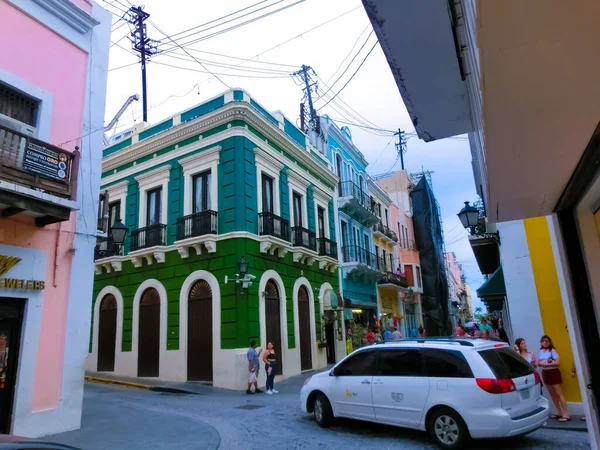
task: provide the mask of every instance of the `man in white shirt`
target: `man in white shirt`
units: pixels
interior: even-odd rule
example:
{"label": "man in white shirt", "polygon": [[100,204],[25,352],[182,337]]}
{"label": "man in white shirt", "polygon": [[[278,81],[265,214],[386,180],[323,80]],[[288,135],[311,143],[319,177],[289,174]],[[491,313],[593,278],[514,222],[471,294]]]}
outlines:
{"label": "man in white shirt", "polygon": [[392,333],[392,341],[396,341],[402,339],[401,333],[399,332],[397,328],[394,328],[394,330]]}

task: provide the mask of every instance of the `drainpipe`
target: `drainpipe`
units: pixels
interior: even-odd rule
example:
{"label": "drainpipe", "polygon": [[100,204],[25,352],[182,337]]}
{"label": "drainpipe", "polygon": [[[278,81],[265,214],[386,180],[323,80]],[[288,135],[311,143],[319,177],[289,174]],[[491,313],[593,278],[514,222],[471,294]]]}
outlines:
{"label": "drainpipe", "polygon": [[54,263],[53,280],[53,287],[57,288],[57,278],[58,258],[58,254],[60,238],[62,222],[59,222],[56,238],[55,247]]}

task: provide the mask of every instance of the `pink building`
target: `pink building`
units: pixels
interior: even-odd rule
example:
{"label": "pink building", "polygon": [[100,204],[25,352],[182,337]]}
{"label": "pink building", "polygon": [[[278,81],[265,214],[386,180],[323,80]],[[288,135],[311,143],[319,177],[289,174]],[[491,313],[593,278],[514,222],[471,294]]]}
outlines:
{"label": "pink building", "polygon": [[94,252],[101,166],[102,137],[111,19],[107,12],[88,0],[0,0],[0,163],[0,432],[34,437],[80,428],[85,362],[88,351]]}

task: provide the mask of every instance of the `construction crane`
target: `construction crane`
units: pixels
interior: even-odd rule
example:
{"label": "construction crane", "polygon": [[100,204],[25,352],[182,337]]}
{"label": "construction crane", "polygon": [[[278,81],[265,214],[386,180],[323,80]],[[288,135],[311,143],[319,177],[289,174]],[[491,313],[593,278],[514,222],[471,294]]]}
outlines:
{"label": "construction crane", "polygon": [[106,133],[116,126],[117,122],[127,109],[134,101],[138,101],[140,97],[138,94],[133,94],[135,95],[130,96],[123,105],[112,120],[111,120],[109,124],[104,127],[104,145],[107,147],[110,143]]}

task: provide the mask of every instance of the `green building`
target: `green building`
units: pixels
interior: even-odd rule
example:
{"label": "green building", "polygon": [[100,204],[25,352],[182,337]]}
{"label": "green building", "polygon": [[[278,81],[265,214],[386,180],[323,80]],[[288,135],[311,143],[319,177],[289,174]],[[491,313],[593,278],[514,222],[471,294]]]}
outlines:
{"label": "green building", "polygon": [[[245,389],[247,380],[246,350],[253,339],[263,348],[272,341],[279,356],[279,371],[286,377],[322,367],[345,356],[341,316],[332,311],[340,305],[335,212],[332,199],[337,180],[326,157],[309,144],[307,136],[279,112],[270,113],[242,90],[232,90],[153,126],[135,129],[131,136],[103,150],[102,189],[107,222],[111,225],[120,219],[129,230],[123,247],[115,246],[109,235],[97,244],[90,353],[87,365],[88,372],[111,372],[117,375],[177,381],[194,380],[212,382],[215,386],[233,389]],[[244,288],[239,262],[248,262],[245,279],[252,283]]]}

